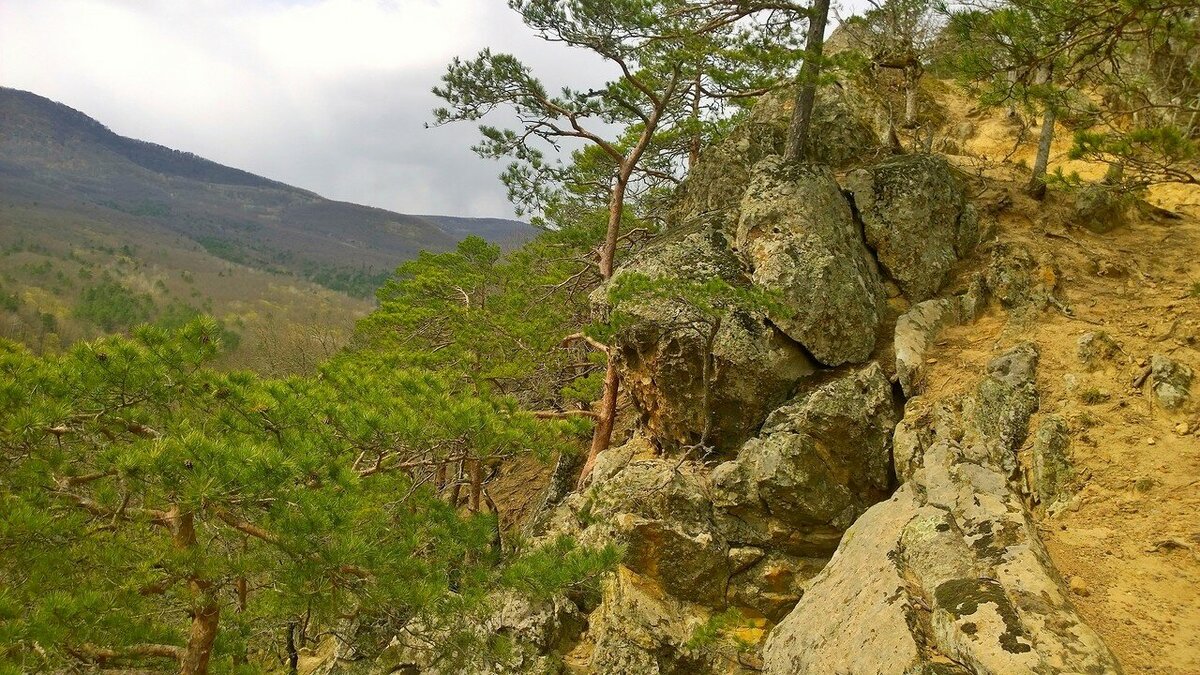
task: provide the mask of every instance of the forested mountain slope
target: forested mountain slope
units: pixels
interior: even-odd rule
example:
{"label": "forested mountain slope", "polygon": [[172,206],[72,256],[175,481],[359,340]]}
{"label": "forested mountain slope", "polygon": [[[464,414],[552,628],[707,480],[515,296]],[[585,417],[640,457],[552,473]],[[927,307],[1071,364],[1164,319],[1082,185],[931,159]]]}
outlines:
{"label": "forested mountain slope", "polygon": [[192,154],[120,136],[78,111],[28,92],[0,88],[0,197],[9,202],[102,207],[183,235],[222,258],[262,268],[289,271],[322,282],[347,270],[359,270],[378,277],[421,250],[445,250],[467,234],[478,233],[495,240],[514,242],[530,235],[529,227],[516,221],[412,216],[370,207],[324,199],[316,194],[213,162]]}

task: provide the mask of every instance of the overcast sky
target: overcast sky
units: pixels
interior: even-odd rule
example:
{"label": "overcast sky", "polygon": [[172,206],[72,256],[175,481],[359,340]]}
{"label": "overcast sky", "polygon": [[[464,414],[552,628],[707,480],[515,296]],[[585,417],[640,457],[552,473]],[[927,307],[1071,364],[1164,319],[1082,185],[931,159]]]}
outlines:
{"label": "overcast sky", "polygon": [[152,141],[320,193],[325,196],[404,212],[475,216],[512,216],[497,176],[501,165],[477,157],[468,149],[477,140],[477,129],[468,123],[424,129],[438,100],[430,92],[452,56],[472,56],[483,47],[515,53],[531,64],[551,87],[608,76],[585,54],[535,39],[502,0],[0,0],[0,85],[32,91],[82,111],[122,135]]}

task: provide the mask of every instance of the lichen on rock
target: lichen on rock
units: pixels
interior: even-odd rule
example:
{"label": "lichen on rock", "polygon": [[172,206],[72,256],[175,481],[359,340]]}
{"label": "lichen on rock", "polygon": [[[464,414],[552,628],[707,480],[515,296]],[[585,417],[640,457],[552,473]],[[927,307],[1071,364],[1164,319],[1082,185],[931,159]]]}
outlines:
{"label": "lichen on rock", "polygon": [[828,168],[810,165],[792,166],[773,156],[755,165],[753,177],[743,198],[735,245],[749,264],[752,282],[782,296],[787,314],[770,317],[783,333],[803,346],[820,362],[829,366],[864,362],[871,355],[882,318],[885,296],[876,263],[865,246],[848,204]]}
{"label": "lichen on rock", "polygon": [[867,243],[875,252],[881,266],[898,284],[910,301],[919,302],[933,297],[943,286],[953,265],[972,252],[979,238],[979,218],[973,206],[966,200],[965,187],[946,160],[937,155],[908,155],[887,160],[878,164],[851,172],[844,181],[844,187],[853,199]]}

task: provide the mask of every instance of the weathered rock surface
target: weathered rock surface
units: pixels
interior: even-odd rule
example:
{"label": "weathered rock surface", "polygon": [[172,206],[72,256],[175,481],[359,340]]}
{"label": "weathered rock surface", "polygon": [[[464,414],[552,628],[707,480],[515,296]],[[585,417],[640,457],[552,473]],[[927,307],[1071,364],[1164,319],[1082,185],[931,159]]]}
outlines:
{"label": "weathered rock surface", "polygon": [[963,184],[946,161],[937,155],[910,155],[890,159],[871,167],[852,171],[844,182],[844,187],[853,197],[867,242],[875,251],[880,264],[898,284],[910,301],[919,302],[932,297],[940,290],[952,266],[972,251],[979,238],[979,219],[974,207],[967,202]]}
{"label": "weathered rock surface", "polygon": [[1032,486],[1035,498],[1043,508],[1048,508],[1068,493],[1075,479],[1075,471],[1070,460],[1069,450],[1071,441],[1070,430],[1065,421],[1057,415],[1052,415],[1045,418],[1038,427],[1031,452]]}
{"label": "weathered rock surface", "polygon": [[1085,186],[1078,191],[1074,204],[1073,217],[1075,222],[1090,231],[1099,234],[1107,233],[1123,225],[1128,221],[1129,201],[1106,186],[1093,184]]}
{"label": "weathered rock surface", "polygon": [[804,346],[818,361],[831,366],[864,361],[870,356],[881,320],[885,296],[876,264],[862,241],[857,224],[829,169],[815,166],[787,166],[776,156],[756,164],[751,182],[743,199],[736,240],[737,248],[749,262],[753,283],[779,294],[788,314],[770,317],[787,336]]}
{"label": "weathered rock surface", "polygon": [[713,655],[702,650],[691,650],[688,645],[693,634],[704,622],[707,614],[700,608],[680,601],[625,568],[620,569],[605,582],[604,599],[590,617],[589,635],[595,641],[589,664],[589,672],[637,675],[679,675],[716,672]]}
{"label": "weathered rock surface", "polygon": [[847,531],[833,559],[811,582],[795,609],[772,631],[764,649],[764,672],[773,674],[842,673],[904,674],[917,673],[1118,673],[1121,669],[1098,635],[1083,623],[1070,604],[1066,585],[1055,571],[1018,493],[1010,486],[1010,464],[1001,457],[1014,454],[1023,441],[1036,395],[1034,380],[1037,356],[1034,346],[1025,343],[994,360],[973,395],[932,403],[915,398],[909,402],[908,457],[901,488],[887,501],[872,507]]}
{"label": "weathered rock surface", "polygon": [[758,557],[743,570],[737,570],[730,578],[728,599],[730,603],[742,609],[744,613],[752,615],[757,614],[772,622],[778,622],[792,609],[803,594],[804,584],[818,573],[828,561],[828,557],[796,557],[777,552],[766,552],[753,546],[730,551],[730,561],[736,560],[734,551],[758,551]]}
{"label": "weathered rock surface", "polygon": [[[623,377],[623,386],[636,404],[647,432],[665,449],[698,443],[707,428],[706,444],[724,451],[734,449],[757,429],[769,411],[786,399],[796,382],[815,370],[804,351],[767,322],[765,315],[752,309],[731,307],[722,318],[711,343],[711,360],[708,364],[710,319],[682,300],[660,297],[624,303],[622,308],[631,318],[628,327],[617,333],[615,344]],[[738,257],[731,251],[722,232],[698,227],[692,231],[674,233],[616,272],[614,284],[627,275],[637,274],[652,278],[701,283],[716,278],[738,287],[750,284]]]}
{"label": "weathered rock surface", "polygon": [[[719,516],[729,517],[730,537],[745,541],[771,541],[773,545],[801,555],[828,554],[831,535],[846,529],[858,515],[887,495],[891,479],[890,456],[892,430],[898,417],[889,382],[877,363],[856,371],[841,373],[772,413],[759,436],[745,443],[736,460],[719,465],[712,473],[713,501]],[[777,540],[778,533],[787,533],[787,540]]]}
{"label": "weathered rock surface", "polygon": [[993,247],[988,265],[984,272],[984,278],[988,291],[1015,319],[1040,311],[1058,301],[1055,295],[1058,284],[1058,272],[1052,262],[1035,260],[1024,248],[1011,243],[1001,243]]}
{"label": "weathered rock surface", "polygon": [[[690,171],[672,215],[671,228],[687,227],[699,222],[715,223],[731,235],[736,231],[742,197],[749,184],[753,166],[766,157],[783,154],[792,113],[793,91],[785,90],[760,96],[744,123],[738,125],[722,142],[706,149],[695,167]],[[814,111],[807,152],[812,161],[838,168],[873,159],[884,152],[870,123],[862,118],[863,102],[842,87],[833,85],[821,89]]]}
{"label": "weathered rock surface", "polygon": [[894,346],[896,374],[905,396],[914,396],[921,386],[923,369],[926,361],[926,352],[943,329],[961,322],[963,318],[960,297],[926,300],[913,306],[898,319],[894,333]]}
{"label": "weathered rock surface", "polygon": [[1080,336],[1077,343],[1076,355],[1080,362],[1090,371],[1098,370],[1113,365],[1121,350],[1119,344],[1104,331],[1091,331]]}
{"label": "weathered rock surface", "polygon": [[1151,359],[1151,371],[1150,380],[1156,398],[1163,407],[1170,410],[1178,409],[1186,403],[1190,396],[1190,388],[1193,378],[1193,370],[1187,365],[1163,355],[1154,355]]}

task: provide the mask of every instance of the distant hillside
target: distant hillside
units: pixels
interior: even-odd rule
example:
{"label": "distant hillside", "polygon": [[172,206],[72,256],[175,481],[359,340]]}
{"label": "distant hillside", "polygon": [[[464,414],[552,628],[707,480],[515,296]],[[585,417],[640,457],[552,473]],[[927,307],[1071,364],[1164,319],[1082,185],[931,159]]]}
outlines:
{"label": "distant hillside", "polygon": [[112,223],[136,224],[129,232],[157,231],[181,236],[218,258],[257,269],[304,278],[332,289],[364,297],[399,263],[423,250],[446,250],[471,233],[499,243],[513,245],[533,235],[531,226],[512,220],[407,215],[370,207],[325,199],[319,195],[180,151],[114,134],[99,122],[74,109],[29,92],[0,87],[0,225],[5,229],[22,228],[29,218],[16,219],[6,207],[46,208]]}

